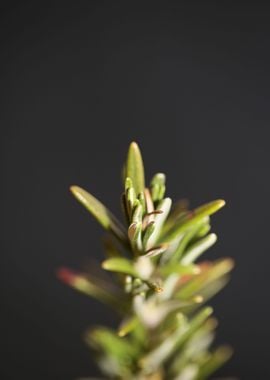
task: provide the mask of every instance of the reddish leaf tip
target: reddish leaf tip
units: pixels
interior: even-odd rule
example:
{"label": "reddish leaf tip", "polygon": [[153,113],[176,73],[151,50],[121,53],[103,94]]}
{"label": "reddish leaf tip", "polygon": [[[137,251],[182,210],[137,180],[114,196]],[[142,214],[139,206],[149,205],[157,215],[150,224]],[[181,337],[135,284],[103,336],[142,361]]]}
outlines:
{"label": "reddish leaf tip", "polygon": [[63,267],[62,267],[57,270],[57,278],[61,280],[62,281],[67,284],[71,284],[73,283],[75,278],[76,278],[76,274],[67,268]]}

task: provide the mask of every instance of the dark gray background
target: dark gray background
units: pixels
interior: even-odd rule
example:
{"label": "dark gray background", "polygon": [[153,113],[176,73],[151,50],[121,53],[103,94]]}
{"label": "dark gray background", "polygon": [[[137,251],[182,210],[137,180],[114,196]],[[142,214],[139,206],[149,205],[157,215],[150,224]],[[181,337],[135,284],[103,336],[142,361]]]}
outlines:
{"label": "dark gray background", "polygon": [[95,373],[89,352],[82,342],[81,335],[88,325],[98,322],[110,323],[116,321],[104,307],[64,286],[55,277],[55,269],[63,265],[79,268],[91,257],[103,258],[100,238],[103,232],[69,194],[68,185],[75,183],[85,187],[98,196],[115,212],[119,214],[119,195],[121,191],[120,170],[130,141],[137,140],[143,151],[148,179],[156,171],[167,172],[168,192],[173,198],[189,197],[192,206],[221,197],[227,200],[227,207],[213,219],[214,230],[219,236],[219,242],[207,257],[233,256],[237,265],[231,284],[213,302],[216,314],[220,321],[218,341],[231,343],[235,350],[235,355],[229,364],[219,372],[223,375],[235,375],[242,379],[270,379],[269,360],[269,189],[269,138],[270,40],[269,7],[259,2],[166,1],[162,3],[110,2],[97,1],[33,2],[21,1],[1,8],[0,32],[1,42],[1,114],[1,288],[3,305],[1,309],[1,379],[70,380],[80,376]]}

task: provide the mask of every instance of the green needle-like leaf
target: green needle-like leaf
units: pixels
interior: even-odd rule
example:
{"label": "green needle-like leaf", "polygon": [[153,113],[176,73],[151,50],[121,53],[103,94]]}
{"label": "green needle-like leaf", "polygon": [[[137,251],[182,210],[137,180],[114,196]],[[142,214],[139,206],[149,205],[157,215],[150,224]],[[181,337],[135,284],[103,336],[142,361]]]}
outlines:
{"label": "green needle-like leaf", "polygon": [[193,296],[199,292],[201,295],[202,290],[210,284],[223,276],[228,274],[232,269],[235,263],[231,259],[227,258],[225,259],[217,260],[214,264],[209,264],[209,268],[202,269],[200,274],[185,284],[183,286],[178,292],[177,294],[180,298],[187,299]]}
{"label": "green needle-like leaf", "polygon": [[89,193],[85,190],[77,186],[71,186],[70,189],[72,193],[76,198],[94,217],[105,229],[110,231],[119,239],[124,242],[127,240],[125,231],[123,227],[119,221],[113,215],[102,203]]}
{"label": "green needle-like leaf", "polygon": [[196,379],[200,380],[204,380],[208,378],[214,372],[220,367],[227,361],[229,360],[233,353],[231,348],[227,346],[221,346],[213,352],[211,356],[209,356],[205,363],[202,366]]}
{"label": "green needle-like leaf", "polygon": [[170,198],[164,198],[159,204],[157,208],[161,213],[158,213],[153,216],[154,217],[155,227],[153,232],[149,237],[146,243],[146,248],[147,250],[153,247],[157,241],[161,231],[163,225],[169,213],[171,206],[172,202]]}
{"label": "green needle-like leaf", "polygon": [[[208,223],[209,217],[208,217],[201,219],[203,220],[199,222],[194,224],[190,229],[186,231],[180,239],[180,241],[174,253],[171,258],[171,263],[178,263],[182,257],[187,247],[191,240],[193,240],[195,236],[200,236],[202,230],[204,226],[209,224]],[[205,228],[203,232],[208,232]]]}
{"label": "green needle-like leaf", "polygon": [[128,152],[126,166],[126,177],[130,178],[132,182],[137,196],[140,194],[138,193],[143,193],[144,191],[145,186],[144,171],[143,161],[142,159],[140,150],[137,144],[138,143],[132,142],[130,145]]}
{"label": "green needle-like leaf", "polygon": [[129,188],[133,187],[133,185],[132,181],[130,177],[126,177],[125,180],[125,190],[126,192]]}
{"label": "green needle-like leaf", "polygon": [[148,223],[145,231],[143,237],[143,248],[146,249],[147,243],[150,237],[154,231],[155,227],[155,221],[152,221]]}
{"label": "green needle-like leaf", "polygon": [[165,276],[168,276],[169,274],[176,273],[183,275],[196,275],[200,273],[200,267],[196,265],[193,264],[185,265],[179,263],[173,264],[175,263],[170,263],[160,268],[160,272]]}
{"label": "green needle-like leaf", "polygon": [[153,178],[151,181],[151,190],[152,200],[155,202],[162,200],[165,192],[165,184],[166,178],[165,174],[161,173],[157,173]]}
{"label": "green needle-like leaf", "polygon": [[99,280],[94,278],[90,278],[90,276],[85,277],[84,275],[76,273],[66,268],[61,268],[58,272],[58,277],[64,282],[73,288],[82,293],[89,296],[94,298],[104,303],[109,305],[114,308],[119,312],[123,312],[125,309],[125,301],[120,299],[117,295],[113,293],[111,289],[109,284],[106,285]]}
{"label": "green needle-like leaf", "polygon": [[135,350],[129,343],[128,341],[120,338],[115,332],[110,330],[106,328],[100,328],[95,329],[87,334],[87,336],[91,337],[90,343],[99,345],[97,346],[102,346],[114,356],[124,357],[128,355],[133,355]]}
{"label": "green needle-like leaf", "polygon": [[[185,367],[191,362],[197,363],[197,371],[196,376],[198,373],[199,368],[201,365],[202,361],[208,360],[208,351],[214,339],[214,333],[213,331],[216,327],[217,322],[213,319],[209,318],[191,337],[187,342],[184,348],[184,350],[176,352],[174,359],[172,363],[170,372],[173,374],[179,374],[183,375]],[[193,379],[197,379],[197,376],[196,377]]]}
{"label": "green needle-like leaf", "polygon": [[114,257],[116,258],[112,258],[105,260],[102,264],[102,268],[109,271],[121,273],[133,276],[134,277],[139,277],[139,276],[132,263],[130,260],[123,258],[118,258]]}
{"label": "green needle-like leaf", "polygon": [[159,255],[165,252],[167,248],[167,245],[165,244],[163,245],[159,245],[161,246],[154,247],[147,251],[146,252],[144,256],[147,257],[154,257]]}
{"label": "green needle-like leaf", "polygon": [[135,223],[142,223],[142,215],[143,209],[141,203],[139,203],[134,209],[132,216],[132,222]]}
{"label": "green needle-like leaf", "polygon": [[217,238],[216,234],[212,233],[193,244],[187,251],[181,261],[182,265],[188,265],[192,263],[205,251],[212,246],[216,242]]}
{"label": "green needle-like leaf", "polygon": [[169,337],[158,346],[155,350],[151,351],[148,355],[143,358],[141,363],[144,368],[148,368],[154,370],[159,367],[162,363],[170,357],[172,353],[182,345],[192,334],[195,331],[203,324],[212,313],[212,308],[208,307],[203,309],[191,320],[190,324],[181,324],[177,331],[176,331]]}
{"label": "green needle-like leaf", "polygon": [[130,212],[133,208],[133,207],[136,197],[135,191],[133,187],[129,188],[128,188],[126,193],[127,193],[126,197],[127,197],[128,204],[130,208]]}
{"label": "green needle-like leaf", "polygon": [[217,200],[199,207],[192,212],[190,212],[181,219],[180,222],[176,223],[163,235],[161,236],[161,240],[168,242],[174,239],[180,234],[184,232],[188,229],[193,225],[205,217],[213,214],[225,205],[225,200]]}
{"label": "green needle-like leaf", "polygon": [[118,331],[118,335],[121,337],[123,337],[125,336],[135,329],[136,326],[137,328],[139,321],[138,319],[135,315],[134,317],[128,318],[123,321],[119,327]]}
{"label": "green needle-like leaf", "polygon": [[141,239],[142,223],[140,222],[136,223],[132,223],[129,227],[128,232],[128,236],[130,240],[131,246],[136,253],[137,254],[142,248],[142,237]]}

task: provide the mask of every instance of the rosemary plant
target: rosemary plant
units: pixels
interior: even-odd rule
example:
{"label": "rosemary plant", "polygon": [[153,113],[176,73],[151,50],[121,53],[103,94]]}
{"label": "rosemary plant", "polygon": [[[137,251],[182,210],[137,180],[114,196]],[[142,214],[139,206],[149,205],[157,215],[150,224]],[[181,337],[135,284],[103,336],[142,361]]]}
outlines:
{"label": "rosemary plant", "polygon": [[124,225],[98,200],[92,195],[78,186],[72,186],[71,191],[80,203],[88,210],[107,232],[104,241],[106,259],[101,264],[104,274],[92,273],[77,273],[66,268],[61,268],[58,273],[60,278],[75,289],[99,300],[108,305],[119,314],[120,320],[118,328],[114,329],[101,326],[93,328],[86,332],[85,339],[95,353],[96,361],[105,379],[134,380],[207,380],[231,355],[231,348],[224,346],[212,349],[214,333],[217,322],[212,316],[213,310],[204,304],[226,285],[234,262],[229,258],[212,261],[198,261],[202,254],[216,242],[217,238],[215,234],[210,232],[210,216],[225,205],[224,200],[216,200],[190,211],[186,201],[180,201],[172,205],[172,200],[165,196],[165,176],[162,172],[153,176],[149,187],[145,187],[144,165],[138,145],[133,141],[129,148],[123,172],[124,182],[124,190],[121,201],[125,220]]}

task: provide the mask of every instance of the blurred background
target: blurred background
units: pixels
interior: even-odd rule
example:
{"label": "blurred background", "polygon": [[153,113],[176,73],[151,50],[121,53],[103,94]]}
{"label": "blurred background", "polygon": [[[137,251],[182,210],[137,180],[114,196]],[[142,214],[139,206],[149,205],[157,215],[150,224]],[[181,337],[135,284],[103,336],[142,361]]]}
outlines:
{"label": "blurred background", "polygon": [[7,3],[0,11],[1,181],[0,193],[1,247],[1,357],[0,372],[2,380],[69,380],[96,373],[90,353],[82,340],[82,334],[89,325],[97,323],[115,324],[115,318],[106,308],[65,286],[56,279],[55,270],[62,265],[81,269],[91,257],[102,260],[101,229],[71,196],[68,189],[71,184],[81,185],[96,195],[118,215],[120,210],[121,168],[129,143],[134,139],[141,145],[148,179],[158,170],[167,173],[168,193],[175,200],[188,197],[192,207],[219,197],[227,200],[227,207],[213,218],[213,231],[219,235],[219,242],[207,254],[209,258],[232,256],[237,263],[231,283],[212,303],[220,323],[218,341],[230,343],[236,352],[230,363],[219,372],[219,376],[235,376],[243,380],[270,379],[269,359],[269,267],[270,263],[269,240],[270,183],[269,174],[270,152],[269,148],[270,50],[270,9],[266,2],[223,2],[205,1],[123,2],[87,1],[44,2],[24,1]]}

